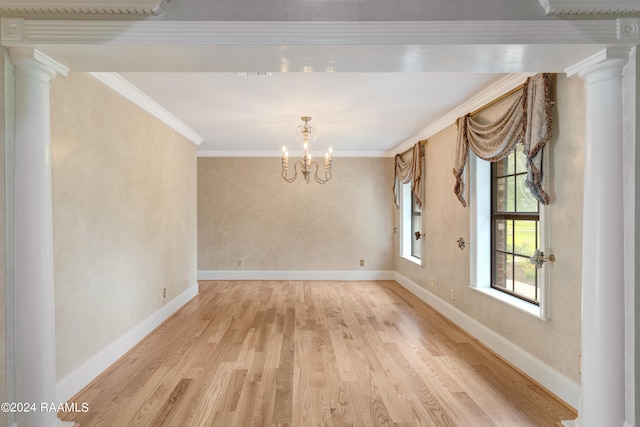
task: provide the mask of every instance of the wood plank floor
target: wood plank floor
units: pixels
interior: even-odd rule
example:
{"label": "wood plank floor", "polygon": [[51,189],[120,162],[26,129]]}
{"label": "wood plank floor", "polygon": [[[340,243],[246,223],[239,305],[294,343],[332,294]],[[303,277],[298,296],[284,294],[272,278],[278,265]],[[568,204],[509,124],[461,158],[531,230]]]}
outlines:
{"label": "wood plank floor", "polygon": [[474,426],[560,426],[560,420],[576,418],[576,414],[394,282],[263,281],[249,282],[214,281],[200,283],[200,294],[75,397],[71,402],[88,402],[89,412],[60,414],[65,421],[75,421],[80,427],[99,426],[294,426]]}

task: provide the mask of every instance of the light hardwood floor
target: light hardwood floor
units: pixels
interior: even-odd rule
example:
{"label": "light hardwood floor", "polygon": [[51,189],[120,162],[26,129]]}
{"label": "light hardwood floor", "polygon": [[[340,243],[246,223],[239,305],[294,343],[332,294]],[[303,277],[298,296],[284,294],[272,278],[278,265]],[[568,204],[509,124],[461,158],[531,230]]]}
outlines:
{"label": "light hardwood floor", "polygon": [[249,282],[200,282],[200,294],[75,397],[71,402],[88,402],[89,413],[59,414],[64,420],[77,422],[80,427],[99,426],[294,426],[452,426],[471,427],[494,426],[560,426],[560,420],[576,418],[576,413],[501,360],[454,325],[394,282],[263,281]]}

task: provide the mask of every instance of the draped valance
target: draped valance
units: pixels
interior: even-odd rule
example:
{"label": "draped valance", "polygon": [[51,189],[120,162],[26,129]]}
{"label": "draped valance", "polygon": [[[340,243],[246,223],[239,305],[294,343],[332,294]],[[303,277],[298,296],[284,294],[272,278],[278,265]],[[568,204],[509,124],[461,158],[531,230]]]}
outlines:
{"label": "draped valance", "polygon": [[395,172],[393,189],[395,198],[394,199],[396,207],[399,208],[400,204],[401,191],[399,191],[400,183],[404,184],[411,183],[411,188],[412,192],[415,196],[417,205],[422,208],[421,182],[422,176],[422,166],[421,143],[418,142],[409,150],[403,154],[397,154],[395,157]]}
{"label": "draped valance", "polygon": [[458,135],[455,162],[453,170],[456,180],[454,191],[463,206],[467,206],[464,197],[464,171],[470,147],[479,158],[492,162],[500,161],[507,156],[519,142],[523,144],[523,152],[526,157],[527,176],[525,183],[535,198],[544,205],[549,204],[549,199],[543,159],[544,147],[551,137],[552,121],[548,74],[538,74],[528,79],[512,104],[500,118],[491,123],[483,124],[469,114],[457,120]]}

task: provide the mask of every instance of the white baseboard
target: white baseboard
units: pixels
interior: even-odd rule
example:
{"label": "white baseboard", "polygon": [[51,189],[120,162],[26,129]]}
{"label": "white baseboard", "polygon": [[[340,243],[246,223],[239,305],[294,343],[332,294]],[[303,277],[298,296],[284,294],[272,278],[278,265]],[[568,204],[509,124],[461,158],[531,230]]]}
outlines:
{"label": "white baseboard", "polygon": [[[65,422],[58,419],[56,425],[53,427],[72,427],[77,423],[73,422]],[[17,422],[13,422],[10,426],[11,427],[19,427]]]}
{"label": "white baseboard", "polygon": [[395,272],[382,270],[347,270],[323,271],[301,270],[303,271],[289,270],[280,271],[274,270],[251,271],[245,270],[203,270],[198,272],[197,276],[198,280],[332,280],[336,281],[365,280],[394,280]]}
{"label": "white baseboard", "polygon": [[56,402],[66,402],[115,362],[157,327],[172,315],[185,304],[198,294],[198,284],[196,283],[129,331],[123,336],[102,350],[73,372],[57,382],[55,392]]}
{"label": "white baseboard", "polygon": [[577,383],[513,343],[460,310],[436,296],[406,277],[395,271],[395,280],[409,291],[438,311],[514,366],[530,377],[573,408],[578,408],[581,391],[581,386]]}
{"label": "white baseboard", "polygon": [[[580,416],[578,419],[572,420],[562,421],[562,425],[566,427],[584,427],[584,425],[582,422]],[[623,427],[638,427],[633,425],[626,421],[625,421],[623,425]]]}

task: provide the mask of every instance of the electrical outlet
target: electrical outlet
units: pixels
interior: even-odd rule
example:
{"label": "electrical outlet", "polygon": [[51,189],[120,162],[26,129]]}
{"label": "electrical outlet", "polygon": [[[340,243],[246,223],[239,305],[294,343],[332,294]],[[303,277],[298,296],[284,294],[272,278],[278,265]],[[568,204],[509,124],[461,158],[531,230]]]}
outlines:
{"label": "electrical outlet", "polygon": [[430,286],[432,289],[435,288],[435,280],[432,279],[430,282]]}
{"label": "electrical outlet", "polygon": [[364,266],[365,264],[365,263],[364,259],[361,259],[360,262],[360,266]]}
{"label": "electrical outlet", "polygon": [[237,265],[239,267],[243,266],[242,265],[242,260],[238,260]]}
{"label": "electrical outlet", "polygon": [[456,290],[452,289],[450,291],[450,298],[451,300],[455,300],[455,291]]}
{"label": "electrical outlet", "polygon": [[163,288],[163,298],[166,298],[167,294],[167,289],[165,288]]}

